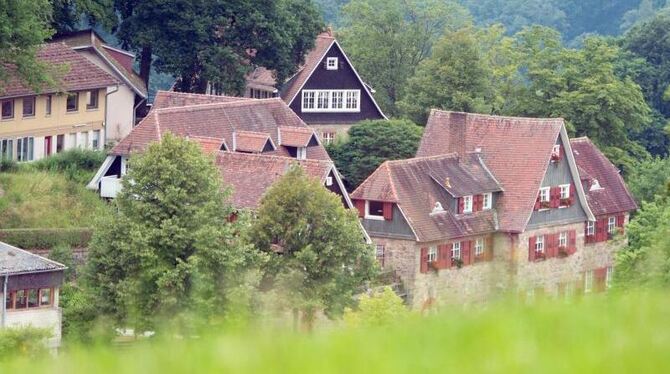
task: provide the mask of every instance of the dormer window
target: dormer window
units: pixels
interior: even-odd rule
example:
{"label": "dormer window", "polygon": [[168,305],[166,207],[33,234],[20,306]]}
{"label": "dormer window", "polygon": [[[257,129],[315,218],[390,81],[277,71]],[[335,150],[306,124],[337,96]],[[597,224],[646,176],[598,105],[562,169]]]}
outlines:
{"label": "dormer window", "polygon": [[551,160],[560,160],[561,156],[561,148],[560,144],[555,144],[553,147],[552,151]]}
{"label": "dormer window", "polygon": [[307,148],[305,147],[297,147],[296,150],[296,158],[299,160],[305,160],[307,157]]}
{"label": "dormer window", "polygon": [[550,200],[550,187],[544,187],[540,188],[540,202],[549,202]]}
{"label": "dormer window", "polygon": [[384,202],[366,200],[365,207],[365,218],[368,219],[384,220]]}
{"label": "dormer window", "polygon": [[471,213],[473,210],[473,195],[463,196],[463,213]]}
{"label": "dormer window", "polygon": [[492,209],[492,193],[485,193],[483,194],[483,198],[482,209],[484,210],[488,210]]}
{"label": "dormer window", "polygon": [[328,57],[326,62],[326,66],[327,70],[338,70],[338,58],[336,57]]}
{"label": "dormer window", "polygon": [[594,179],[591,185],[590,190],[591,191],[599,190],[602,189],[601,185],[599,183],[598,179]]}
{"label": "dormer window", "polygon": [[560,198],[563,199],[569,199],[570,197],[570,184],[563,184],[565,185],[560,185]]}

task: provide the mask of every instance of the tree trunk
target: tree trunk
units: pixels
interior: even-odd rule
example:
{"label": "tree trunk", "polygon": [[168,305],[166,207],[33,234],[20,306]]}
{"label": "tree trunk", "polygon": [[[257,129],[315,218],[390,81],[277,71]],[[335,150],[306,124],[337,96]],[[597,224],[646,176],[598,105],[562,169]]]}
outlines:
{"label": "tree trunk", "polygon": [[151,45],[146,45],[142,47],[140,59],[140,77],[143,80],[148,90],[149,86],[149,82],[152,60],[152,49]]}

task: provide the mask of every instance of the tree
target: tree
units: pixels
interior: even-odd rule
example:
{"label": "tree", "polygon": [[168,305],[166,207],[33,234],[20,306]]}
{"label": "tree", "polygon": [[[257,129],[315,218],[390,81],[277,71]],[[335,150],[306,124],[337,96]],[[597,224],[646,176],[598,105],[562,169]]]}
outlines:
{"label": "tree", "polygon": [[477,39],[478,31],[472,27],[466,27],[455,31],[448,31],[433,47],[433,53],[431,57],[425,60],[418,66],[415,74],[408,82],[408,87],[399,106],[405,115],[416,123],[424,124],[430,109],[434,108],[458,111],[490,113],[492,109],[491,105],[493,93],[491,84],[492,72],[481,52]]}
{"label": "tree", "polygon": [[256,248],[271,257],[263,268],[267,284],[282,295],[287,307],[293,309],[295,317],[300,310],[304,323],[309,329],[317,311],[323,309],[328,316],[340,315],[346,307],[355,304],[354,295],[364,290],[365,281],[371,280],[375,273],[374,261],[372,248],[366,244],[357,215],[351,210],[345,209],[339,196],[328,191],[318,180],[307,177],[300,166],[294,164],[289,171],[266,192],[257,211],[257,218],[252,224],[250,237]]}
{"label": "tree", "polygon": [[109,29],[113,28],[116,24],[117,19],[113,10],[114,0],[51,0],[52,12],[51,25],[58,35],[79,30],[84,23],[91,27],[100,24]]}
{"label": "tree", "polygon": [[361,122],[350,129],[348,138],[344,142],[332,144],[328,148],[328,153],[334,161],[339,171],[344,175],[346,184],[353,189],[366,179],[380,165],[387,160],[413,158],[416,152],[422,135],[422,128],[407,120],[370,120]]}
{"label": "tree", "polygon": [[245,86],[244,75],[254,66],[259,65],[275,71],[277,81],[282,82],[294,72],[303,60],[305,53],[312,48],[316,34],[322,29],[322,22],[314,5],[310,0],[246,1],[185,0],[151,0],[139,2],[132,0],[116,0],[116,8],[121,18],[118,35],[123,45],[139,52],[140,66],[140,75],[147,83],[153,61],[158,72],[170,73],[178,79],[177,90],[204,93],[209,83],[231,94],[241,92]]}
{"label": "tree", "polygon": [[390,287],[385,286],[381,292],[370,294],[361,295],[357,310],[347,309],[344,315],[344,320],[349,326],[360,327],[377,327],[400,323],[410,315],[408,310],[403,301]]}
{"label": "tree", "polygon": [[627,177],[627,184],[632,194],[638,202],[653,202],[657,196],[664,196],[670,189],[670,158],[658,158],[640,161]]}
{"label": "tree", "polygon": [[228,219],[233,210],[225,201],[227,194],[222,191],[219,172],[210,158],[204,156],[197,144],[168,134],[158,143],[152,144],[145,153],[132,159],[132,168],[123,181],[123,190],[114,202],[119,213],[98,223],[91,243],[86,274],[86,281],[99,314],[110,316],[118,324],[126,324],[139,330],[156,328],[157,321],[163,318],[178,322],[195,313],[202,320],[217,319],[226,313],[230,300],[229,295],[239,286],[244,274],[257,259],[255,251],[242,244],[237,233],[240,229],[239,223],[230,223]]}
{"label": "tree", "polygon": [[13,75],[37,91],[48,84],[53,84],[53,80],[47,66],[36,60],[36,54],[39,47],[44,41],[52,35],[52,31],[48,24],[51,16],[50,7],[48,0],[0,0],[0,83],[0,95],[5,88],[5,82]]}
{"label": "tree", "polygon": [[443,34],[444,30],[460,28],[469,22],[469,17],[465,9],[453,2],[433,0],[426,1],[410,0],[355,0],[343,7],[343,26],[338,34],[344,47],[360,73],[369,84],[377,90],[376,99],[386,113],[394,116],[399,114],[396,104],[402,97],[405,91],[408,78],[412,77],[417,66],[431,54],[433,43]]}
{"label": "tree", "polygon": [[475,18],[478,24],[489,25],[498,23],[503,24],[510,33],[514,33],[524,28],[534,24],[541,25],[558,29],[564,29],[568,24],[569,19],[566,15],[564,11],[559,8],[555,1],[537,0],[462,0],[463,4],[467,6]]}

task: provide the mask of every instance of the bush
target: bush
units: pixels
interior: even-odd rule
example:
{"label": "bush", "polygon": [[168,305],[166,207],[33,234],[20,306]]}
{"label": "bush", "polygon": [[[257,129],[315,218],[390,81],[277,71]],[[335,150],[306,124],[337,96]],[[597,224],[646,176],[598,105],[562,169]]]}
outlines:
{"label": "bush", "polygon": [[0,230],[0,240],[14,246],[25,249],[51,249],[58,246],[66,246],[74,248],[82,248],[87,247],[92,235],[92,230],[88,228],[69,228],[67,229],[4,229]]}
{"label": "bush", "polygon": [[11,358],[18,356],[38,357],[42,356],[47,352],[46,341],[51,335],[49,330],[30,327],[24,327],[22,328],[10,328],[0,330],[0,360]]}
{"label": "bush", "polygon": [[17,170],[18,169],[18,165],[16,161],[10,160],[11,159],[0,158],[0,172],[13,172]]}
{"label": "bush", "polygon": [[56,172],[64,174],[68,179],[83,183],[89,182],[95,172],[105,160],[106,154],[102,151],[82,149],[76,149],[68,150],[39,160],[29,164],[25,164],[25,168],[30,168],[36,170]]}

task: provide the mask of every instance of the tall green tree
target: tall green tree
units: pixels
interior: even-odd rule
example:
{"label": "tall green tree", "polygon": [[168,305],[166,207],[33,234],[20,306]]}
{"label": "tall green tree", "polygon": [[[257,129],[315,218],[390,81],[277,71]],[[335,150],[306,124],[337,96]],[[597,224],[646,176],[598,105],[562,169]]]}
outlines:
{"label": "tall green tree", "polygon": [[122,191],[114,202],[119,213],[98,223],[91,245],[86,272],[86,281],[99,314],[110,316],[117,323],[143,330],[156,328],[156,323],[162,319],[189,321],[188,317],[194,315],[206,320],[214,320],[224,316],[232,302],[229,296],[238,288],[245,272],[257,259],[257,253],[241,243],[237,234],[240,230],[239,224],[227,221],[232,211],[221,186],[220,175],[212,160],[204,155],[197,144],[167,134],[159,144],[152,144],[143,155],[133,157],[131,170],[124,179]]}
{"label": "tall green tree", "polygon": [[117,19],[114,10],[114,0],[50,0],[52,8],[52,13],[51,24],[57,35],[79,30],[79,28],[100,25],[106,28],[110,29],[116,26]]}
{"label": "tall green tree", "polygon": [[399,114],[396,104],[402,97],[406,89],[407,81],[413,75],[417,66],[431,54],[432,46],[446,29],[454,30],[463,26],[470,21],[466,9],[451,1],[430,0],[426,1],[412,0],[354,0],[342,8],[342,27],[338,34],[344,47],[361,75],[377,91],[375,98],[386,113],[394,116]]}
{"label": "tall green tree", "polygon": [[36,54],[39,47],[53,32],[49,25],[51,10],[48,0],[0,0],[0,94],[5,88],[10,76],[16,75],[20,80],[37,90],[41,89],[46,84],[52,84],[53,80],[49,71],[45,65],[36,60]]}
{"label": "tall green tree", "polygon": [[294,165],[287,173],[266,192],[257,211],[257,218],[252,225],[250,237],[257,249],[271,256],[264,269],[267,284],[282,296],[287,308],[302,312],[303,321],[307,327],[311,326],[316,312],[323,309],[328,316],[340,315],[345,307],[354,305],[354,295],[364,290],[364,284],[374,276],[375,269],[372,247],[366,244],[357,216],[352,210],[345,209],[339,196],[325,189],[320,181],[308,177],[300,166]]}
{"label": "tall green tree", "polygon": [[177,90],[189,92],[204,92],[209,83],[230,93],[240,93],[244,87],[244,75],[255,65],[264,66],[276,72],[277,81],[282,82],[294,72],[303,60],[305,53],[313,47],[315,37],[323,26],[318,10],[310,0],[246,1],[187,0],[150,0],[139,2],[132,0],[115,0],[116,8],[120,17],[118,36],[124,45],[139,52],[140,74],[147,82],[153,62],[157,71],[171,74],[178,79]]}
{"label": "tall green tree", "polygon": [[345,141],[332,144],[328,148],[328,153],[334,161],[339,171],[343,173],[347,185],[352,191],[386,160],[413,158],[416,153],[422,134],[422,128],[407,120],[387,120],[364,121],[352,127],[349,131],[349,136]]}

